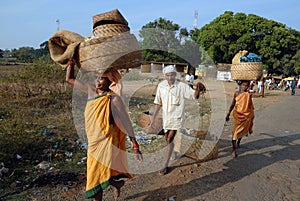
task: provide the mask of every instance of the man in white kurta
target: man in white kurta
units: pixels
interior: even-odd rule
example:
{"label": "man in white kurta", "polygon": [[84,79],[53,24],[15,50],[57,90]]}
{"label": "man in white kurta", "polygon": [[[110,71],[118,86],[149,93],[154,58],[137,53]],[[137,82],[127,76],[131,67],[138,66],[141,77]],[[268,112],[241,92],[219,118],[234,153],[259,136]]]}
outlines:
{"label": "man in white kurta", "polygon": [[164,67],[163,72],[166,80],[163,81],[158,85],[154,102],[156,106],[151,122],[150,127],[152,125],[160,108],[162,108],[163,122],[163,127],[165,134],[165,138],[168,144],[166,156],[166,160],[163,168],[160,172],[161,175],[168,174],[169,170],[168,166],[170,158],[174,148],[174,144],[173,141],[175,137],[177,130],[180,130],[182,128],[184,120],[184,111],[186,99],[192,99],[199,98],[200,92],[203,85],[200,83],[197,84],[196,90],[192,89],[189,85],[175,79],[177,73],[175,67],[171,65]]}
{"label": "man in white kurta", "polygon": [[183,123],[185,103],[186,99],[195,99],[194,95],[195,91],[188,85],[182,82],[175,80],[174,84],[170,85],[169,85],[167,80],[164,80],[158,85],[154,103],[155,104],[162,106],[163,122],[163,126],[164,130],[178,130],[182,127]]}

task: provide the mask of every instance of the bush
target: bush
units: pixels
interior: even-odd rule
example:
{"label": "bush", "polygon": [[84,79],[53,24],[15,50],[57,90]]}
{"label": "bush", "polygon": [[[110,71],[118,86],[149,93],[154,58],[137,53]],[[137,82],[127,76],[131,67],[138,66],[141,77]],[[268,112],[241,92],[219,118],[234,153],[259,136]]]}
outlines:
{"label": "bush", "polygon": [[[31,65],[25,65],[9,68],[6,66],[0,66],[0,70],[5,69],[5,75],[0,74],[0,99],[1,103],[0,110],[0,163],[10,170],[9,177],[7,176],[1,186],[1,194],[5,191],[5,187],[10,188],[11,182],[18,180],[25,184],[38,174],[44,174],[40,172],[34,167],[39,163],[43,161],[51,162],[53,166],[62,171],[70,171],[74,172],[82,170],[82,165],[77,165],[78,160],[86,155],[86,151],[81,148],[78,144],[78,137],[72,119],[72,112],[70,106],[72,102],[72,88],[65,83],[65,72],[58,66],[51,61],[43,60],[37,60]],[[68,158],[65,154],[67,152],[72,152],[72,157]],[[67,163],[65,159],[69,159]],[[28,175],[28,171],[32,173]]]}

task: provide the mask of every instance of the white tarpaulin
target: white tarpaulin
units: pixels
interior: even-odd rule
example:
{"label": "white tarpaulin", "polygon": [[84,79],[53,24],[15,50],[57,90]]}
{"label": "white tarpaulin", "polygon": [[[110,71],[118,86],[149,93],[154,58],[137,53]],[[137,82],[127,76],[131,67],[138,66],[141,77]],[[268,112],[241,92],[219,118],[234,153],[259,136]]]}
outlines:
{"label": "white tarpaulin", "polygon": [[232,81],[231,74],[230,72],[226,71],[217,71],[217,80],[230,81],[228,80]]}

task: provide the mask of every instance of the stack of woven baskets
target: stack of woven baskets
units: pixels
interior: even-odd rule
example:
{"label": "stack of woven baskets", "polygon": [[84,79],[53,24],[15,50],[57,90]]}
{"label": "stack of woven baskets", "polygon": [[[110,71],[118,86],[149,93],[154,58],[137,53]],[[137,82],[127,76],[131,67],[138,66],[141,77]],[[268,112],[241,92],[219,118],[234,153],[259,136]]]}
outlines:
{"label": "stack of woven baskets", "polygon": [[121,69],[125,69],[139,67],[142,62],[142,56],[139,44],[136,38],[133,34],[130,34],[130,29],[127,22],[117,9],[108,12],[93,16],[93,32],[94,36],[90,37],[83,37],[76,33],[65,30],[59,31],[49,38],[49,47],[51,58],[65,69],[72,59],[78,67],[88,71],[92,71],[110,68]]}
{"label": "stack of woven baskets", "polygon": [[248,53],[248,51],[244,50],[243,51],[239,51],[235,56],[232,61],[231,70],[231,76],[233,80],[259,80],[261,77],[263,73],[263,67],[261,59],[255,54],[253,53]]}

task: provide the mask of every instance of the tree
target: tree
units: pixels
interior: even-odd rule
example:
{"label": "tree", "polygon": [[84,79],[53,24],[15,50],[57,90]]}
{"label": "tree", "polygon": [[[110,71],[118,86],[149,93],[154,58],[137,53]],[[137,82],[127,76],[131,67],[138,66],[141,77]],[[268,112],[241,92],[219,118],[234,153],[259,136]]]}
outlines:
{"label": "tree", "polygon": [[294,67],[295,73],[295,74],[299,75],[300,73],[300,48],[295,55],[293,57],[291,62],[292,62]]}
{"label": "tree", "polygon": [[35,58],[35,52],[33,47],[22,47],[20,48],[12,51],[12,56],[17,58],[19,61],[28,63],[32,63]]}
{"label": "tree", "polygon": [[50,57],[50,55],[48,45],[48,41],[44,41],[46,42],[41,43],[39,49],[35,49],[32,47],[21,47],[18,49],[12,49],[10,52],[11,56],[17,58],[18,61],[21,62],[31,63],[35,61],[35,60],[44,59],[49,59]]}
{"label": "tree", "polygon": [[142,29],[139,34],[141,40],[141,44],[143,51],[144,60],[149,61],[169,62],[178,63],[188,63],[192,66],[196,66],[200,64],[201,56],[201,52],[198,44],[189,37],[189,33],[186,28],[182,28],[177,24],[176,24],[171,21],[161,18],[160,18],[152,22],[151,22],[142,27]]}
{"label": "tree", "polygon": [[267,68],[270,73],[275,73],[287,75],[293,74],[299,68],[294,65],[298,65],[299,56],[295,56],[300,46],[300,32],[289,28],[284,24],[270,20],[251,14],[247,15],[243,13],[234,13],[230,11],[226,11],[210,23],[206,25],[199,30],[191,30],[190,35],[204,48],[215,63],[230,63],[236,52],[244,49],[257,54],[262,58],[265,68]]}
{"label": "tree", "polygon": [[38,49],[36,49],[36,57],[39,58],[40,58],[46,55],[50,54],[48,45],[48,41],[46,41],[40,44],[40,48]]}
{"label": "tree", "polygon": [[140,30],[139,35],[142,39],[141,44],[142,46],[144,59],[148,61],[169,61],[173,58],[171,54],[174,47],[180,43],[175,37],[176,31],[180,30],[179,29],[179,25],[172,22],[163,18],[159,18],[153,22],[149,22],[149,23],[142,27],[141,32]]}

